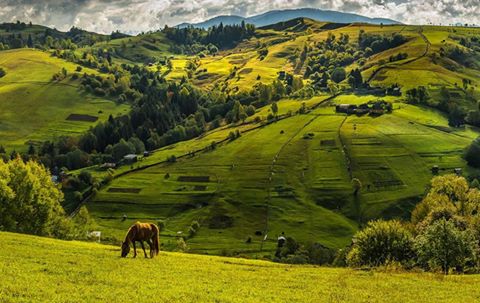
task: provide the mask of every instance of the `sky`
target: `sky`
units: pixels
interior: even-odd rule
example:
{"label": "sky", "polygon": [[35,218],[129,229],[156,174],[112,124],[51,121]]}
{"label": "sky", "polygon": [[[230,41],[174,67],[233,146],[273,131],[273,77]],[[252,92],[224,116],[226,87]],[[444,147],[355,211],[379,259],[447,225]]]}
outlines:
{"label": "sky", "polygon": [[54,27],[60,30],[67,30],[74,26],[91,31],[102,33],[110,33],[116,30],[127,33],[135,33],[163,28],[165,24],[172,26],[185,22],[199,22],[220,15],[230,15],[251,16],[275,9],[300,8],[306,7],[341,11],[360,14],[370,17],[390,18],[408,24],[446,24],[459,23],[480,24],[480,0],[269,0],[119,0],[0,0],[0,22],[14,22],[18,20]]}

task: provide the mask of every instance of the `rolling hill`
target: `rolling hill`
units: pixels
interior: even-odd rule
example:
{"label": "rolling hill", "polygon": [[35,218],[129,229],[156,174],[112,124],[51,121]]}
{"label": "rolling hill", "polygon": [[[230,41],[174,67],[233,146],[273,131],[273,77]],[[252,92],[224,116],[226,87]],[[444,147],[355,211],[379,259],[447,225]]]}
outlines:
{"label": "rolling hill", "polygon": [[[466,177],[475,178],[480,171],[468,166],[463,157],[464,149],[480,134],[479,129],[470,125],[451,126],[449,112],[438,105],[445,102],[468,113],[478,108],[480,70],[475,63],[476,55],[468,65],[449,56],[448,49],[470,52],[463,41],[479,34],[479,30],[474,28],[317,22],[311,16],[292,19],[260,28],[251,35],[230,47],[208,49],[204,44],[198,54],[187,51],[199,46],[206,31],[179,32],[190,38],[184,46],[172,40],[162,31],[95,43],[76,49],[76,53],[108,54],[113,64],[125,66],[124,73],[137,83],[144,83],[143,93],[159,82],[172,84],[147,101],[152,103],[164,96],[173,96],[172,90],[186,83],[184,92],[195,89],[218,95],[217,99],[198,105],[204,118],[213,102],[212,118],[204,124],[205,132],[198,137],[153,149],[151,155],[134,164],[118,166],[113,172],[114,180],[101,188],[92,199],[84,202],[109,242],[118,243],[131,223],[140,220],[166,223],[166,228],[162,232],[162,244],[173,250],[177,234],[187,234],[191,223],[197,220],[201,226],[197,234],[186,241],[191,251],[210,254],[257,256],[274,252],[276,235],[283,232],[304,243],[315,242],[336,250],[350,244],[352,235],[369,220],[380,218],[408,218],[414,205],[419,202],[432,175],[432,168],[438,166],[441,173],[450,173],[460,167]],[[72,114],[93,116],[104,122],[110,114],[127,113],[130,108],[103,98],[98,99],[79,89],[79,80],[51,81],[52,75],[65,68],[70,75],[77,65],[36,49],[1,50],[0,66],[6,70],[6,76],[0,78],[0,135],[7,148],[25,148],[28,142],[38,142],[66,134],[81,134],[96,123],[67,119]],[[359,105],[380,101],[392,103],[393,112],[379,115],[349,115],[335,111],[336,106],[342,104]],[[233,97],[254,108],[252,115],[234,122],[219,114],[218,107],[233,106]],[[273,96],[272,83],[285,83],[280,74],[287,75],[300,86],[312,89],[310,96],[295,95],[293,91]],[[422,85],[430,94],[430,104],[407,103],[407,91]],[[366,84],[363,89],[355,90],[350,87],[348,75],[357,68]],[[319,85],[320,74],[333,74],[338,67],[345,75],[341,80]],[[83,169],[102,181],[109,173],[97,165]],[[359,179],[363,185],[360,196],[354,196],[353,179]],[[194,113],[183,115],[182,128],[196,119]],[[397,84],[401,93],[385,96],[385,89]],[[278,119],[273,118],[272,101],[278,105]],[[362,39],[377,40],[366,47],[361,48]],[[149,134],[157,130],[153,127],[136,133]],[[141,112],[136,122],[147,120]],[[102,74],[96,70],[84,68],[90,73]],[[147,72],[132,75],[134,70]],[[241,137],[231,138],[237,131]],[[212,121],[217,115],[218,126]]]}
{"label": "rolling hill", "polygon": [[[468,166],[462,157],[464,149],[480,134],[477,128],[468,125],[463,128],[450,127],[446,114],[423,105],[412,105],[405,102],[405,91],[423,84],[429,90],[434,102],[440,100],[439,92],[443,87],[455,97],[454,101],[467,111],[477,107],[471,96],[479,96],[477,82],[480,76],[478,69],[463,66],[441,54],[448,45],[459,45],[458,37],[475,35],[476,29],[423,26],[352,24],[333,24],[305,18],[299,18],[258,29],[253,37],[242,41],[234,47],[220,50],[213,55],[196,56],[170,53],[168,46],[172,44],[161,31],[97,44],[93,47],[120,47],[125,42],[128,59],[118,56],[115,60],[134,62],[137,52],[155,57],[168,56],[172,67],[158,61],[148,65],[148,69],[159,72],[170,81],[181,81],[185,76],[194,85],[205,90],[228,93],[247,92],[257,85],[268,84],[277,79],[281,70],[310,82],[304,76],[308,62],[296,60],[305,47],[313,49],[330,37],[349,37],[350,43],[357,44],[361,33],[387,37],[401,34],[405,39],[404,44],[369,55],[361,65],[355,62],[345,66],[346,72],[359,67],[365,80],[375,87],[385,88],[397,83],[404,93],[399,96],[378,96],[368,92],[358,93],[345,92],[333,98],[324,90],[312,98],[284,98],[277,102],[281,119],[274,123],[266,121],[272,109],[269,105],[257,108],[255,114],[242,123],[227,124],[207,132],[198,138],[162,147],[137,163],[116,168],[113,182],[104,187],[86,205],[109,240],[117,243],[131,223],[138,220],[166,222],[166,228],[162,233],[163,244],[171,248],[178,232],[186,234],[192,221],[200,221],[201,228],[195,237],[186,241],[192,252],[231,255],[242,254],[255,255],[262,251],[270,253],[274,250],[276,235],[285,232],[301,242],[317,242],[329,248],[341,248],[349,244],[355,231],[367,221],[376,218],[407,218],[415,204],[419,202],[432,175],[432,167],[439,166],[443,174],[451,172],[456,168],[462,168],[466,176],[475,176],[479,172]],[[361,104],[380,99],[393,103],[393,112],[378,117],[367,115],[361,116],[336,113],[335,106],[339,104]],[[354,198],[352,182],[356,177],[364,184],[360,198]],[[88,171],[102,180],[107,171],[91,166]],[[229,134],[238,130],[242,137],[232,141],[228,140]],[[389,58],[399,53],[407,54],[405,59],[393,61]],[[472,83],[467,90],[461,87],[462,79],[470,79]],[[298,114],[303,102],[308,113]],[[259,48],[267,49],[265,57],[259,55]],[[166,160],[173,155],[178,160],[172,164]],[[185,67],[190,65],[196,66],[190,73]],[[344,80],[339,86],[347,87]]]}
{"label": "rolling hill", "polygon": [[[410,211],[420,199],[426,185],[432,176],[431,169],[436,164],[447,173],[458,167],[469,170],[462,158],[463,150],[480,133],[474,129],[457,130],[449,127],[446,118],[434,111],[404,104],[394,99],[394,113],[378,117],[362,116],[347,116],[335,113],[334,105],[348,102],[354,104],[375,100],[374,96],[343,95],[331,100],[324,96],[309,105],[313,108],[308,114],[288,116],[288,112],[299,110],[302,101],[286,100],[278,102],[280,113],[285,113],[285,117],[279,121],[268,125],[250,124],[213,131],[200,138],[179,143],[157,151],[151,156],[132,166],[133,170],[128,174],[128,167],[118,170],[119,177],[99,192],[87,206],[108,237],[119,240],[129,225],[136,221],[165,221],[167,227],[162,234],[165,245],[180,232],[186,233],[192,221],[199,220],[201,227],[197,235],[187,241],[192,251],[217,254],[256,254],[262,249],[274,251],[276,235],[284,232],[302,242],[317,242],[331,248],[340,248],[349,244],[352,236],[362,222],[379,217],[408,217]],[[357,200],[353,197],[352,178],[361,178],[364,188],[361,198]],[[243,134],[238,140],[224,142],[230,132],[238,129]],[[173,154],[179,159],[173,165],[165,160]],[[212,141],[219,142],[214,150],[208,149]],[[266,108],[258,111],[259,117],[269,112]],[[267,242],[262,242],[267,233]]]}
{"label": "rolling hill", "polygon": [[326,268],[310,266],[287,265],[262,261],[161,252],[156,259],[131,258],[121,259],[118,247],[82,242],[70,242],[2,232],[0,238],[2,245],[0,252],[0,271],[3,277],[0,289],[1,301],[12,302],[48,301],[53,302],[116,302],[120,301],[165,302],[257,302],[261,301],[278,302],[385,302],[476,302],[480,297],[477,285],[480,281],[479,275],[447,276],[423,273],[396,273],[377,271],[365,271],[337,268]]}
{"label": "rolling hill", "polygon": [[230,16],[218,16],[199,23],[183,23],[176,26],[181,28],[190,26],[202,28],[208,28],[213,26],[217,26],[221,23],[227,25],[240,24],[242,21],[246,23],[261,27],[286,21],[297,18],[308,18],[316,21],[338,23],[352,23],[391,24],[398,24],[401,23],[390,19],[380,18],[371,18],[355,14],[336,11],[323,10],[312,8],[301,8],[299,9],[273,10],[265,13],[249,17],[244,17],[232,15]]}
{"label": "rolling hill", "polygon": [[[6,71],[6,75],[0,79],[0,144],[11,150],[23,151],[27,149],[30,142],[35,144],[64,135],[80,134],[99,121],[105,121],[110,114],[115,115],[128,112],[130,106],[124,105],[118,105],[110,100],[93,96],[80,89],[80,80],[74,80],[69,76],[75,73],[77,65],[51,56],[48,52],[31,49],[1,51],[0,60],[0,66]],[[68,77],[60,81],[52,80],[53,75],[61,72],[63,68],[68,72]],[[95,70],[84,68],[83,72],[98,74]]]}

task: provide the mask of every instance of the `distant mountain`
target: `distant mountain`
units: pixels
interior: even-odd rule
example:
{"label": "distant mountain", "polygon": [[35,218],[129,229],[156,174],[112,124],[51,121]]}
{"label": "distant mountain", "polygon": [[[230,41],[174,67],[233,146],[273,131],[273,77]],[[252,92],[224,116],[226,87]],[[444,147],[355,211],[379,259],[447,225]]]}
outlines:
{"label": "distant mountain", "polygon": [[387,25],[390,24],[400,24],[400,22],[394,20],[382,18],[372,18],[355,14],[342,12],[309,8],[304,8],[300,9],[276,10],[250,17],[243,17],[234,15],[228,16],[218,16],[200,23],[183,23],[176,26],[180,28],[190,26],[202,28],[207,28],[222,23],[226,25],[240,24],[243,20],[247,23],[253,24],[258,27],[265,26],[282,22],[297,18],[308,18],[319,21],[339,23],[365,23],[378,24],[382,23]]}

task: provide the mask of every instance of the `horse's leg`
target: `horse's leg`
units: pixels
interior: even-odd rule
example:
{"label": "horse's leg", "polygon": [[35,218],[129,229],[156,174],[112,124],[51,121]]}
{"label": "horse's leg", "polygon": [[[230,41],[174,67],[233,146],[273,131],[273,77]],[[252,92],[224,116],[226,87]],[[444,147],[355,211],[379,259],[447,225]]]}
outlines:
{"label": "horse's leg", "polygon": [[135,241],[132,241],[134,250],[134,256],[132,257],[136,258],[137,254],[136,249],[136,245]]}
{"label": "horse's leg", "polygon": [[150,250],[150,258],[153,258],[154,256],[153,243],[151,239],[148,239],[147,242],[149,244]]}
{"label": "horse's leg", "polygon": [[147,258],[147,255],[145,249],[143,240],[141,241],[140,241],[142,248],[143,249],[145,258]]}

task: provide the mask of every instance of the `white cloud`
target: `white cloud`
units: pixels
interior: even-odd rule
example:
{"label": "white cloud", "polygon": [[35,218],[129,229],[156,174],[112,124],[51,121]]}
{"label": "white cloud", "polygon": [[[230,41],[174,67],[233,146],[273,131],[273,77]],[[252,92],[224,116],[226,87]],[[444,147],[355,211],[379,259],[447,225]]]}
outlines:
{"label": "white cloud", "polygon": [[389,18],[411,24],[423,24],[431,22],[444,24],[457,23],[480,23],[480,0],[270,0],[223,0],[96,0],[0,0],[0,22],[9,22],[19,20],[32,22],[56,27],[61,30],[67,30],[72,26],[77,26],[88,30],[105,33],[117,30],[130,33],[159,29],[166,24],[171,26],[184,22],[198,22],[222,14],[233,14],[245,16],[254,15],[275,9],[309,7],[344,11],[356,13],[372,17],[380,17]]}

